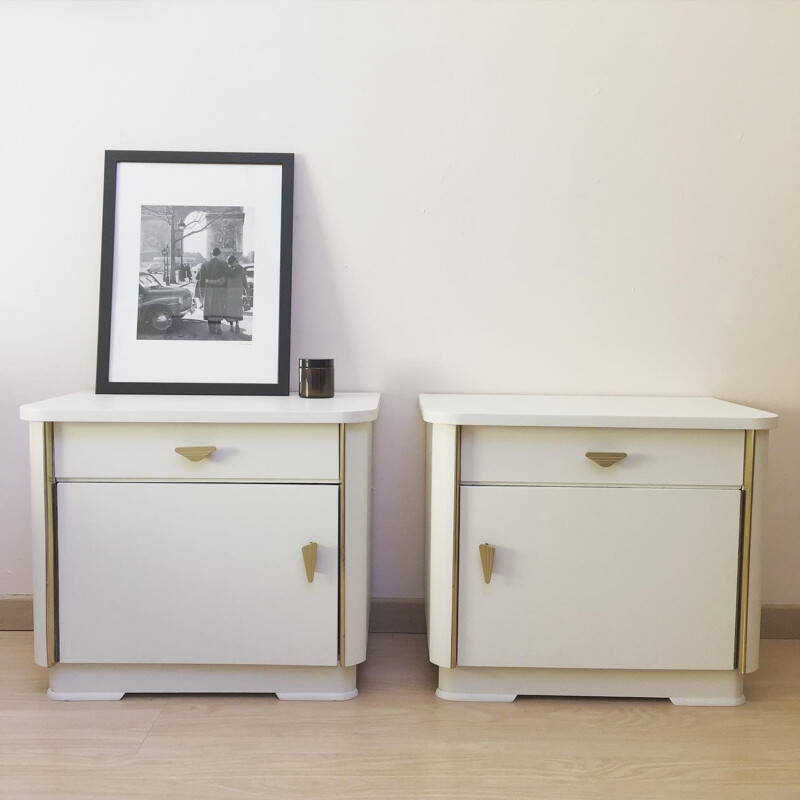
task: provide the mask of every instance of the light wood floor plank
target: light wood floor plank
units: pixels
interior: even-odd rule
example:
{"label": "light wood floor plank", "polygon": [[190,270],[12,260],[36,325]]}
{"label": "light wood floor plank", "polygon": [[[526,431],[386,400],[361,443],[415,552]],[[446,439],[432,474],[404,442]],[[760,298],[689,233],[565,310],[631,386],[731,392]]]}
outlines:
{"label": "light wood floor plank", "polygon": [[667,701],[551,698],[520,698],[512,704],[449,703],[435,698],[436,669],[428,663],[425,636],[392,634],[372,635],[367,663],[359,668],[359,698],[343,703],[293,703],[266,696],[190,695],[129,696],[117,703],[57,703],[45,698],[46,672],[32,664],[30,633],[0,633],[0,799],[5,800],[48,800],[154,798],[307,800],[327,799],[510,800],[536,798],[551,800],[796,800],[800,799],[800,640],[763,641],[761,670],[746,680],[747,705],[739,708],[677,708]]}

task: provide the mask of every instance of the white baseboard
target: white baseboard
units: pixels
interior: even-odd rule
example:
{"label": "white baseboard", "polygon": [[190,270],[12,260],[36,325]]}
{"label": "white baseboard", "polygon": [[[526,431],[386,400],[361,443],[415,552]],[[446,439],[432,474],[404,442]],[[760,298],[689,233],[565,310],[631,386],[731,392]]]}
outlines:
{"label": "white baseboard", "polygon": [[371,598],[370,632],[377,633],[415,633],[422,634],[426,633],[426,628],[424,602],[423,598]]}
{"label": "white baseboard", "polygon": [[762,606],[761,639],[800,639],[800,605],[768,605]]}
{"label": "white baseboard", "polygon": [[0,630],[13,631],[20,630],[33,630],[33,600],[31,595],[0,595]]}

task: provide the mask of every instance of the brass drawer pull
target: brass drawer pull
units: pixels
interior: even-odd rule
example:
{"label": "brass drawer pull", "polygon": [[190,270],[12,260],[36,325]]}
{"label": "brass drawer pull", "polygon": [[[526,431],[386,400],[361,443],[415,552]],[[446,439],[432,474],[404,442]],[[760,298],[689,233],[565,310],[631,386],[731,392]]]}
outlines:
{"label": "brass drawer pull", "polygon": [[623,460],[627,457],[627,453],[601,452],[586,452],[586,457],[602,467],[609,467]]}
{"label": "brass drawer pull", "polygon": [[189,447],[176,447],[175,452],[193,462],[199,462],[217,450],[215,446],[191,446]]}
{"label": "brass drawer pull", "polygon": [[318,546],[316,542],[312,542],[302,547],[302,552],[307,580],[309,583],[313,582],[316,566],[317,548]]}
{"label": "brass drawer pull", "polygon": [[480,556],[484,580],[486,584],[490,583],[492,576],[495,548],[485,543],[479,545]]}

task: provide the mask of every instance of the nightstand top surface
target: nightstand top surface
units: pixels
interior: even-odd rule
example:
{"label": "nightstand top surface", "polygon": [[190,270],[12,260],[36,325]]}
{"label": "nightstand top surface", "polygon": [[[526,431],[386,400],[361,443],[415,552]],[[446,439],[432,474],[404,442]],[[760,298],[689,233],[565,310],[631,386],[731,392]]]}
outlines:
{"label": "nightstand top surface", "polygon": [[45,422],[182,422],[225,423],[352,423],[372,421],[377,418],[380,400],[380,393],[339,393],[331,399],[305,399],[297,395],[266,397],[259,396],[157,395],[99,395],[88,391],[58,397],[21,406],[20,415],[23,420]]}
{"label": "nightstand top surface", "polygon": [[457,425],[642,428],[714,429],[737,429],[752,430],[775,428],[779,418],[772,413],[709,397],[681,397],[546,395],[421,394],[419,398],[423,419],[430,423]]}

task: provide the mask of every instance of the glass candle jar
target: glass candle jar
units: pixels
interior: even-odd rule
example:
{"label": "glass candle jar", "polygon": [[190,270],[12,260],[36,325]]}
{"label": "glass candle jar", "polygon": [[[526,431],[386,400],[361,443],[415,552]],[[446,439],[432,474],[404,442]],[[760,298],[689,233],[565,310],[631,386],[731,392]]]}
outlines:
{"label": "glass candle jar", "polygon": [[299,391],[300,397],[309,398],[330,398],[334,396],[334,359],[314,359],[300,358],[299,363]]}

